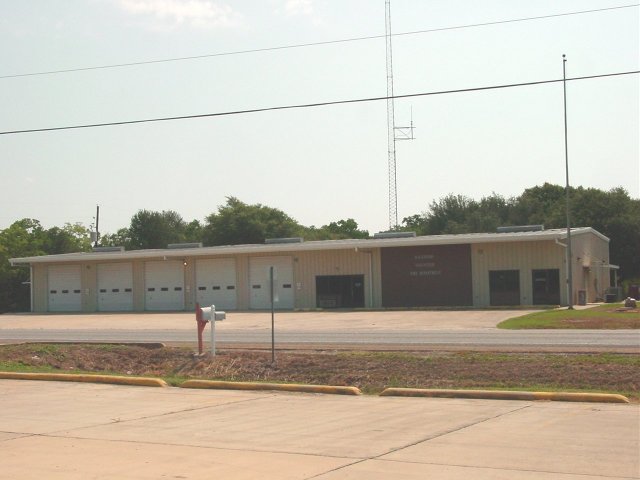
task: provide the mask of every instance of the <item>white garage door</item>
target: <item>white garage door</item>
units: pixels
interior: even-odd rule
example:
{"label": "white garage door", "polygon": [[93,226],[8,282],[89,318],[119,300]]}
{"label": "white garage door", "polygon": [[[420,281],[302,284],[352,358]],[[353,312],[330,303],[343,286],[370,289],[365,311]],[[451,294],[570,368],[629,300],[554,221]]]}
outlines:
{"label": "white garage door", "polygon": [[49,266],[48,271],[48,306],[49,311],[58,312],[62,312],[81,311],[82,302],[81,287],[81,270],[79,265],[67,265],[63,266]]}
{"label": "white garage door", "polygon": [[237,308],[236,281],[236,267],[234,258],[226,259],[205,259],[196,261],[196,300],[202,307],[215,305],[216,309],[220,309],[233,310]]}
{"label": "white garage door", "polygon": [[275,256],[273,257],[254,257],[250,258],[250,308],[255,309],[267,309],[271,308],[270,295],[270,276],[269,272],[271,266],[275,267],[274,294],[277,300],[274,304],[275,308],[280,309],[292,309],[294,305],[293,282],[293,269],[292,258],[287,256]]}
{"label": "white garage door", "polygon": [[129,311],[133,310],[133,272],[131,263],[115,263],[111,264],[98,264],[97,269],[98,301],[98,311]]}
{"label": "white garage door", "polygon": [[151,261],[145,263],[145,309],[156,311],[184,310],[184,266],[182,261]]}

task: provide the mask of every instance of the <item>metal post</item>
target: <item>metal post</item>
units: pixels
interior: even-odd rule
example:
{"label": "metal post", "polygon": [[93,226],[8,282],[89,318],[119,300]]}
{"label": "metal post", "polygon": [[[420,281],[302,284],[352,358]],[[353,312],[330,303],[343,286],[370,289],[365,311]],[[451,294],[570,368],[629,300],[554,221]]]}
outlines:
{"label": "metal post", "polygon": [[274,268],[272,265],[270,268],[270,291],[271,313],[271,341],[272,359],[272,363],[275,363],[275,338],[274,329],[275,325],[274,320]]}
{"label": "metal post", "polygon": [[211,317],[210,321],[211,325],[211,353],[214,358],[215,356],[215,322],[216,324],[215,317],[215,305],[211,305]]}
{"label": "metal post", "polygon": [[563,53],[563,89],[564,111],[564,128],[565,150],[566,189],[566,212],[567,246],[567,277],[568,299],[568,309],[573,309],[573,274],[571,230],[570,221],[570,196],[568,150],[567,115],[566,86],[566,57]]}

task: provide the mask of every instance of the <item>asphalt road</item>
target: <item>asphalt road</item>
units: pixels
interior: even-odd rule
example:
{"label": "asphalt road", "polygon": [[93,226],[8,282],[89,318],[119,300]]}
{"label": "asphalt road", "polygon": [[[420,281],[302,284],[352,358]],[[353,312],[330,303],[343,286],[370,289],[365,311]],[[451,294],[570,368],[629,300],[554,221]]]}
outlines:
{"label": "asphalt road", "polygon": [[[372,332],[354,331],[345,330],[332,332],[322,331],[296,331],[276,332],[275,338],[278,345],[288,344],[357,345],[407,345],[468,346],[515,346],[538,347],[602,347],[632,349],[640,347],[640,331],[620,330],[526,330],[515,331],[494,329],[441,330],[395,330],[391,329]],[[0,342],[29,341],[154,342],[177,343],[194,343],[197,339],[195,329],[191,330],[141,329],[93,329],[89,330],[75,329],[39,329],[35,330],[19,329],[0,329]],[[216,341],[222,344],[240,344],[271,345],[271,332],[265,329],[250,331],[240,331],[228,330],[217,332]],[[210,334],[208,327],[204,334],[205,341],[209,342]]]}
{"label": "asphalt road", "polygon": [[[319,346],[338,348],[423,348],[447,348],[548,349],[563,351],[599,350],[640,352],[640,330],[503,330],[495,327],[501,320],[526,313],[521,311],[417,311],[360,312],[279,312],[276,316],[275,340],[279,348],[309,348]],[[0,315],[0,343],[11,343],[19,341],[92,342],[159,342],[171,344],[197,344],[195,316],[192,312],[167,313],[80,314],[72,315]],[[225,321],[216,323],[216,342],[221,346],[236,346],[269,347],[271,343],[271,318],[269,312],[232,312]],[[204,333],[204,341],[209,342],[211,329],[207,326]]]}

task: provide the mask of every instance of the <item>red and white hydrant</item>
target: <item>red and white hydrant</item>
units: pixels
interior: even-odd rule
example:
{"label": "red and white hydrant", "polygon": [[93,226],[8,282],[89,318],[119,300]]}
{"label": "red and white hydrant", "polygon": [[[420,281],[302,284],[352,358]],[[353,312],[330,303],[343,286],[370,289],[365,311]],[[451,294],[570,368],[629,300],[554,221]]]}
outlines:
{"label": "red and white hydrant", "polygon": [[211,352],[214,357],[215,355],[215,322],[224,320],[226,317],[226,312],[222,311],[216,311],[214,306],[201,308],[197,302],[195,310],[197,326],[198,340],[198,349],[199,355],[203,355],[203,339],[202,335],[207,323],[211,323]]}

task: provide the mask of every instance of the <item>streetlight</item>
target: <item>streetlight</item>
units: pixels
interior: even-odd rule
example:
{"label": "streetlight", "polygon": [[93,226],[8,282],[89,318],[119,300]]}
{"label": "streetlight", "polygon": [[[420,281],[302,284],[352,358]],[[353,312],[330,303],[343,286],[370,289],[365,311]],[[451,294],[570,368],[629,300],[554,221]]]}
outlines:
{"label": "streetlight", "polygon": [[567,122],[566,82],[566,57],[563,53],[563,88],[564,110],[564,129],[565,151],[566,190],[566,218],[567,240],[567,275],[568,297],[568,309],[573,310],[573,285],[572,262],[571,234],[570,219],[569,167],[568,160]]}

